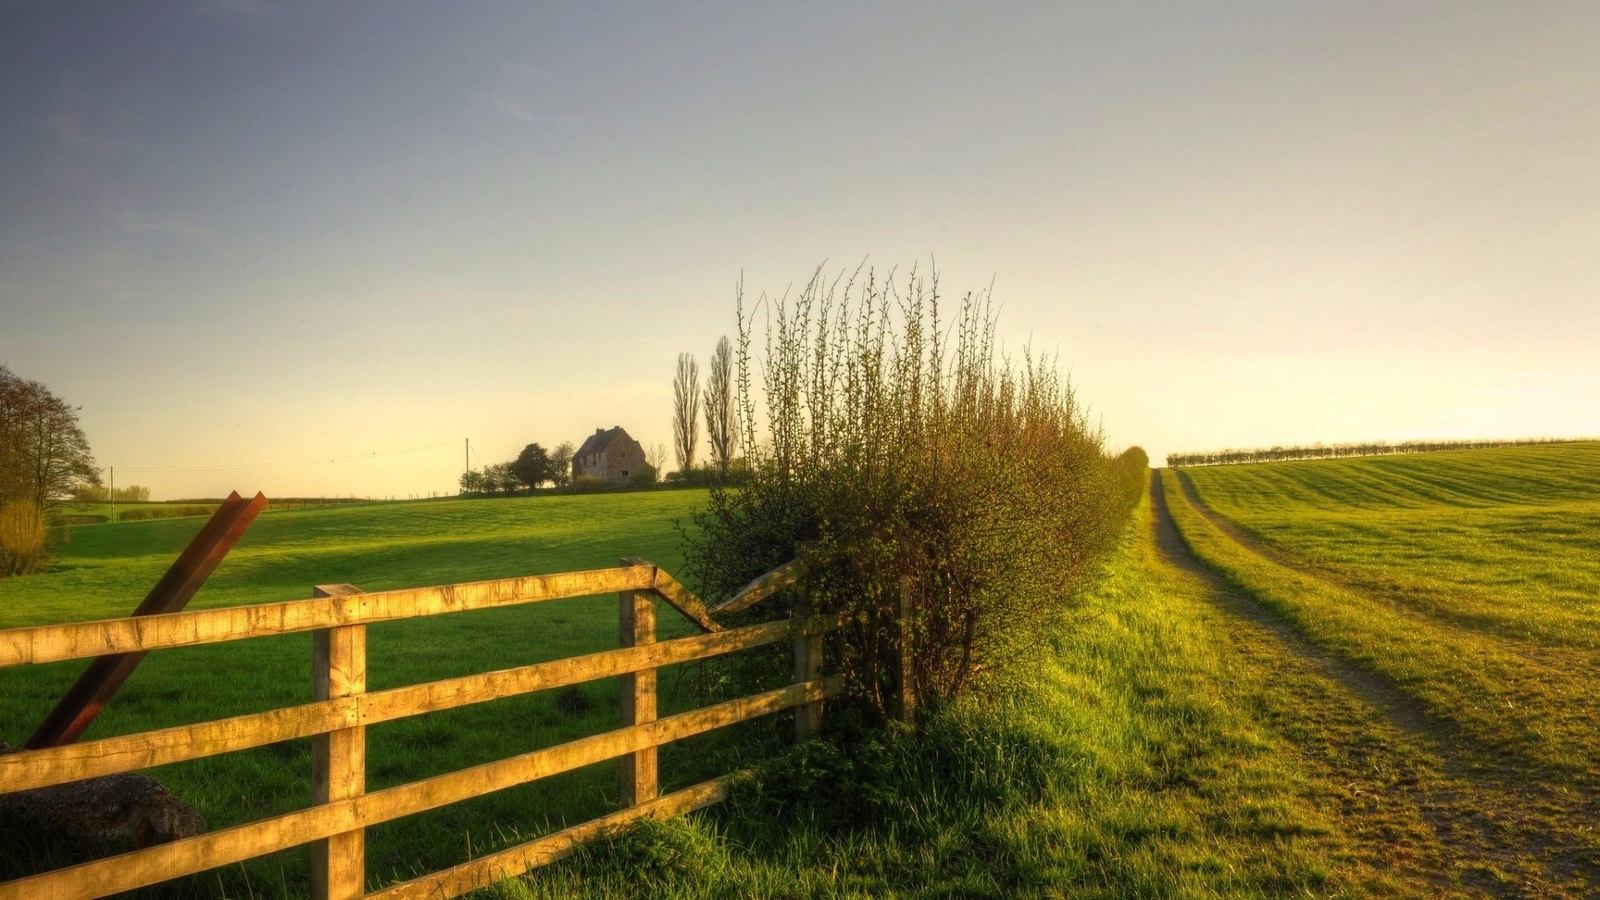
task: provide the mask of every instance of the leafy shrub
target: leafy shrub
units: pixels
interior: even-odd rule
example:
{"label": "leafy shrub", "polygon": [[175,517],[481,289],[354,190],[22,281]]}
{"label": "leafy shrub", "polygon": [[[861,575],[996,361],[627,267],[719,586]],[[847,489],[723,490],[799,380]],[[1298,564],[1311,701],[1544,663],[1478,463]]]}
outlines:
{"label": "leafy shrub", "polygon": [[[688,571],[708,597],[726,597],[758,574],[792,558],[804,547],[813,563],[807,589],[818,609],[849,614],[828,666],[845,672],[853,700],[871,717],[887,714],[898,641],[895,615],[903,579],[909,581],[914,599],[914,692],[921,703],[948,701],[970,690],[996,690],[1026,674],[1051,633],[1066,622],[1080,577],[1112,546],[1143,485],[1142,450],[1114,464],[1051,358],[1007,358],[997,351],[987,294],[967,294],[954,323],[942,321],[936,279],[907,278],[901,290],[870,271],[826,281],[819,269],[797,298],[768,302],[764,354],[755,366],[749,348],[757,322],[739,305],[738,398],[748,464],[745,484],[716,487],[684,539]],[[769,618],[792,609],[793,598],[775,597],[752,610],[751,617]],[[757,369],[763,378],[759,398],[751,379]]]}
{"label": "leafy shrub", "polygon": [[605,479],[599,476],[588,474],[583,474],[573,479],[573,487],[576,492],[590,492],[603,489],[608,485]]}
{"label": "leafy shrub", "polygon": [[32,574],[43,570],[48,564],[45,517],[39,507],[30,500],[11,500],[0,508],[0,577]]}

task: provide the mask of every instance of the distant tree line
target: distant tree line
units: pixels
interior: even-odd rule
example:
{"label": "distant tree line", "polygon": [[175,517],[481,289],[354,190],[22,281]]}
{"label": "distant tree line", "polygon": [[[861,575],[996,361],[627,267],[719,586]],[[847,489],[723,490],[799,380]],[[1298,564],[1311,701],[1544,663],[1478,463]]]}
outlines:
{"label": "distant tree line", "polygon": [[150,500],[151,492],[148,487],[133,485],[111,489],[102,484],[96,483],[84,482],[74,486],[72,493],[72,500],[75,505],[81,506],[104,503],[110,500],[117,502],[146,502]]}
{"label": "distant tree line", "polygon": [[1510,440],[1448,440],[1360,443],[1324,445],[1319,443],[1307,446],[1274,446],[1269,448],[1235,449],[1167,454],[1166,460],[1169,467],[1183,467],[1244,464],[1265,462],[1407,454],[1451,450],[1478,449],[1573,442],[1580,439],[1564,438],[1529,438]]}
{"label": "distant tree line", "polygon": [[529,491],[550,483],[559,488],[571,484],[571,462],[575,448],[571,442],[563,442],[551,452],[536,442],[526,445],[515,459],[501,463],[486,465],[480,469],[469,469],[460,476],[459,485],[462,495],[514,494],[519,491]]}

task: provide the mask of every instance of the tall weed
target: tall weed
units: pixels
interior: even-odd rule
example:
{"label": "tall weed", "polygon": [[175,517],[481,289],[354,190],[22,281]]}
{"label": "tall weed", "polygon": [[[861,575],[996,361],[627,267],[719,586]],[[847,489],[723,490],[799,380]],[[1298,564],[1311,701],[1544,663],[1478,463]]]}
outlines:
{"label": "tall weed", "polygon": [[48,564],[46,520],[41,509],[30,500],[16,499],[0,507],[0,577],[31,574],[43,570]]}

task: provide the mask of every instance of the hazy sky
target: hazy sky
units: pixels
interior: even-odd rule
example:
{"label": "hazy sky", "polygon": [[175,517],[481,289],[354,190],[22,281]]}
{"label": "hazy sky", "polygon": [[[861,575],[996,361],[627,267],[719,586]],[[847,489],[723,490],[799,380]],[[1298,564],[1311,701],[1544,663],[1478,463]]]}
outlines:
{"label": "hazy sky", "polygon": [[1056,351],[1113,444],[1166,451],[1311,441],[1600,433],[1600,2],[1340,2],[997,4],[305,4],[236,0],[187,3],[0,3],[0,362],[82,406],[81,419],[100,463],[165,498],[226,493],[400,495],[453,492],[467,436],[478,464],[620,424],[648,445],[669,440],[672,365],[680,350],[704,357],[733,323],[734,284],[779,293],[819,264],[938,265],[947,295],[994,283],[1006,345]]}

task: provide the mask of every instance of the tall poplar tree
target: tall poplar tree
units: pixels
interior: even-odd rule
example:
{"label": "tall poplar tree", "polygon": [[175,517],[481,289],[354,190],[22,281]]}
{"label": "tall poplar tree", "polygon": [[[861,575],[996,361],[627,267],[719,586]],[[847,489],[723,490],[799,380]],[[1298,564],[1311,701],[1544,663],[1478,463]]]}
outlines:
{"label": "tall poplar tree", "polygon": [[693,356],[687,353],[680,353],[677,362],[677,372],[674,382],[674,406],[673,429],[676,457],[680,471],[687,475],[693,466],[699,438],[699,406],[700,402],[698,365]]}
{"label": "tall poplar tree", "polygon": [[738,426],[734,395],[733,362],[731,346],[728,338],[724,335],[718,342],[709,366],[707,385],[704,396],[706,424],[712,462],[721,476],[726,476],[738,443]]}

